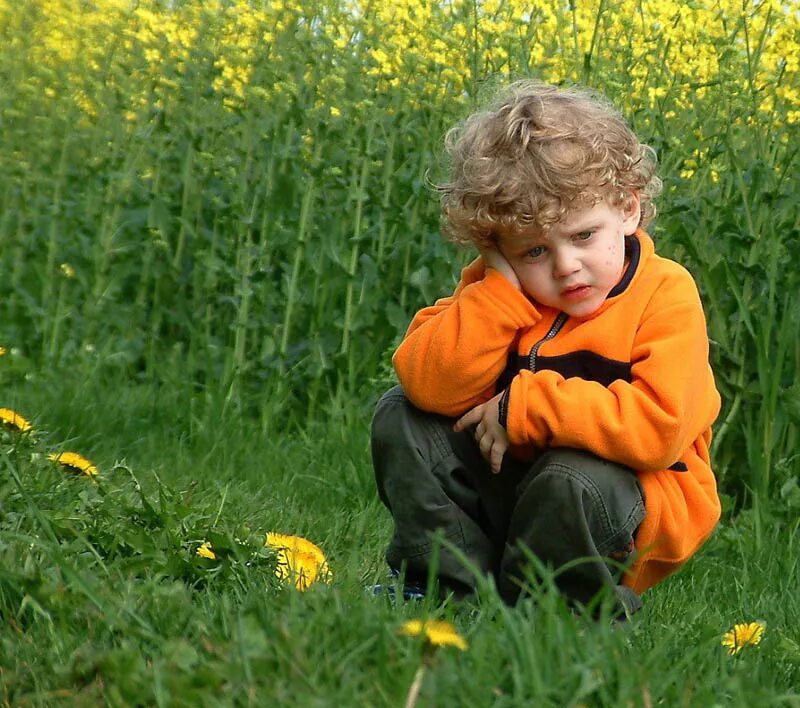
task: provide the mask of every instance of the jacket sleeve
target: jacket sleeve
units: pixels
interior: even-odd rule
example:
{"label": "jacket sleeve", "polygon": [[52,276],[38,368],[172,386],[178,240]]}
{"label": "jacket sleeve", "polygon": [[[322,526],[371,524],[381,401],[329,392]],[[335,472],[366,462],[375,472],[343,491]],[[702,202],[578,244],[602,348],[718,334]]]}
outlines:
{"label": "jacket sleeve", "polygon": [[544,370],[539,372],[521,371],[511,383],[508,398],[507,428],[511,444],[532,444],[538,447],[562,446],[586,449],[601,457],[627,465],[636,470],[662,470],[672,466],[698,437],[709,428],[719,413],[720,401],[708,360],[708,341],[704,314],[694,281],[686,272],[685,277],[674,277],[679,282],[657,289],[639,321],[631,352],[631,381],[617,380],[606,387],[599,383],[578,378],[565,378],[556,372]]}
{"label": "jacket sleeve", "polygon": [[409,400],[421,409],[453,417],[458,416],[494,396],[496,382],[506,367],[509,351],[520,329],[535,323],[540,316],[530,301],[494,269],[485,269],[480,258],[464,269],[460,283],[451,297],[444,298],[417,313],[393,358],[393,363],[400,382]]}

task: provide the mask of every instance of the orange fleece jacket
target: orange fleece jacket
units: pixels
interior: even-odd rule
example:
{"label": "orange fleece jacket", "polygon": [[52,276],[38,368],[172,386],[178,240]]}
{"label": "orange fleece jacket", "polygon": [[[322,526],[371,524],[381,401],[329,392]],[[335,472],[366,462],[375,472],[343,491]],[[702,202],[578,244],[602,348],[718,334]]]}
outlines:
{"label": "orange fleece jacket", "polygon": [[505,389],[500,411],[510,439],[509,455],[529,460],[543,449],[555,446],[585,449],[601,457],[633,468],[639,475],[645,494],[646,516],[636,535],[637,558],[622,582],[641,593],[681,566],[709,536],[720,516],[720,505],[709,457],[711,426],[720,411],[720,399],[709,363],[705,317],[694,280],[685,268],[656,254],[651,238],[641,229],[625,243],[630,265],[599,311],[585,318],[574,318],[531,301],[494,269],[486,269],[480,257],[467,266],[454,293],[417,313],[392,360],[401,384],[412,403],[425,410],[456,418]]}

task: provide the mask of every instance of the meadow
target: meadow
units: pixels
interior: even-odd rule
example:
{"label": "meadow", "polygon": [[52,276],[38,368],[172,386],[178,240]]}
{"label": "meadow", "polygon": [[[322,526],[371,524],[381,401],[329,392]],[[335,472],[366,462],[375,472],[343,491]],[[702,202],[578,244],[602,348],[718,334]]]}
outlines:
{"label": "meadow", "polygon": [[[800,602],[797,598],[800,489],[800,290],[797,192],[800,113],[800,14],[795,2],[596,0],[584,3],[489,0],[377,4],[323,0],[140,0],[0,0],[0,380],[6,424],[0,431],[0,698],[3,705],[401,705],[429,646],[399,631],[409,619],[450,620],[469,647],[439,647],[422,683],[419,705],[513,706],[524,705],[800,705]],[[652,230],[659,251],[687,264],[706,303],[712,362],[724,403],[712,449],[724,504],[723,520],[709,543],[678,575],[646,594],[645,608],[624,628],[573,614],[560,601],[545,572],[530,603],[506,609],[490,585],[471,603],[393,605],[364,591],[385,578],[382,555],[392,525],[375,492],[369,457],[369,422],[375,399],[394,381],[389,358],[415,309],[450,291],[470,254],[442,241],[433,183],[443,175],[442,135],[499,84],[522,75],[599,88],[618,104],[642,138],[656,149],[665,186]],[[302,592],[280,575],[280,556],[264,542],[268,531],[301,536],[323,548],[331,574]],[[721,642],[735,623],[764,622],[763,640],[731,654]],[[67,451],[78,453],[97,474],[63,465]]]}

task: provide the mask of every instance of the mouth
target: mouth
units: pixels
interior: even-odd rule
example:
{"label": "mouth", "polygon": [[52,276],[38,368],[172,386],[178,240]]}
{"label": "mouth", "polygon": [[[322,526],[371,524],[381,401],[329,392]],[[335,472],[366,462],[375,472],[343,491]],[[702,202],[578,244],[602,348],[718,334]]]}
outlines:
{"label": "mouth", "polygon": [[562,290],[561,296],[565,299],[570,300],[580,300],[588,296],[591,291],[591,287],[587,285],[579,285]]}

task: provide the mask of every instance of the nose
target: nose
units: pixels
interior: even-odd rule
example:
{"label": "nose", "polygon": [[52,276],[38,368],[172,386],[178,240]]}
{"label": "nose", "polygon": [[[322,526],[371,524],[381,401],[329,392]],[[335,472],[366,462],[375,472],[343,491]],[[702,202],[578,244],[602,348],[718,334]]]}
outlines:
{"label": "nose", "polygon": [[553,276],[559,278],[564,278],[580,270],[581,266],[577,253],[571,248],[566,246],[556,250],[553,259]]}

